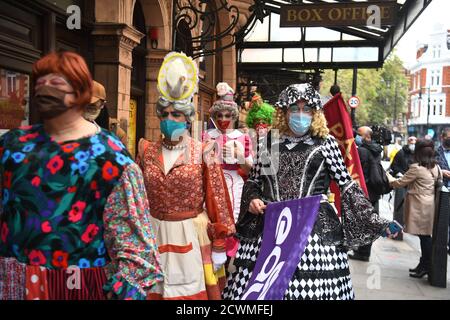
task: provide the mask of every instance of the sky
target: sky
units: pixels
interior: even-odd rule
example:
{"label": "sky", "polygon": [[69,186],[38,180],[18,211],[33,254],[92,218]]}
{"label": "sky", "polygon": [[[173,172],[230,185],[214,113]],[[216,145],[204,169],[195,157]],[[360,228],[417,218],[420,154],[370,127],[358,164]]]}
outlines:
{"label": "sky", "polygon": [[441,24],[449,29],[450,29],[450,21],[449,17],[450,11],[450,0],[433,0],[429,5],[400,40],[395,49],[396,49],[397,54],[404,62],[406,67],[410,66],[415,62],[417,42],[426,42],[427,37],[433,30],[436,24]]}

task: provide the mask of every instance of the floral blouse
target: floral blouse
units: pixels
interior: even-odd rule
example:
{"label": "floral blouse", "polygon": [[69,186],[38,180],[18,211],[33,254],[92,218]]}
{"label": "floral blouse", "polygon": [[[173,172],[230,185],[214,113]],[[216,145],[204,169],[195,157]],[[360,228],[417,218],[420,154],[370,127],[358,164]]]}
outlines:
{"label": "floral blouse", "polygon": [[0,138],[0,170],[2,197],[2,211],[0,217],[0,257],[14,257],[21,263],[55,269],[77,266],[81,268],[106,267],[109,277],[104,289],[115,293],[114,298],[144,298],[147,290],[158,281],[162,281],[154,235],[149,220],[149,210],[141,171],[133,161],[122,143],[108,131],[102,130],[93,136],[59,143],[46,134],[41,124],[12,130]]}

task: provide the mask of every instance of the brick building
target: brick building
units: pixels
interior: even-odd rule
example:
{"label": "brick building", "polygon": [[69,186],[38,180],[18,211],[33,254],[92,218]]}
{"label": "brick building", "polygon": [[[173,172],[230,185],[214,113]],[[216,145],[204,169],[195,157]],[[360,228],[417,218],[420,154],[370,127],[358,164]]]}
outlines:
{"label": "brick building", "polygon": [[434,30],[427,39],[427,42],[419,45],[416,55],[416,62],[409,70],[410,81],[408,115],[408,134],[423,137],[428,134],[432,135],[434,140],[438,140],[438,136],[442,128],[450,124],[450,30],[441,26],[436,26]]}

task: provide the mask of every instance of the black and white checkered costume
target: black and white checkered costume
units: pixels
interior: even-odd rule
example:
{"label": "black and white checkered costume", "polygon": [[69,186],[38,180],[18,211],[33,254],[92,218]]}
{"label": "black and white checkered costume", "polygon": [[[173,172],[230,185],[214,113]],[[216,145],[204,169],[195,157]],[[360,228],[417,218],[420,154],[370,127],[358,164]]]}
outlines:
{"label": "black and white checkered costume", "polygon": [[[354,295],[346,253],[348,245],[353,241],[358,244],[371,242],[376,239],[387,224],[379,219],[373,212],[368,201],[358,187],[354,185],[345,165],[337,143],[333,137],[329,136],[326,140],[308,139],[302,139],[297,146],[291,147],[296,142],[281,139],[279,154],[279,170],[273,174],[272,180],[264,178],[264,169],[271,166],[267,164],[262,164],[260,160],[254,167],[244,189],[241,206],[241,215],[245,216],[250,200],[258,196],[271,198],[258,191],[259,187],[276,191],[278,198],[271,201],[280,201],[289,200],[314,194],[325,194],[329,186],[330,178],[338,183],[341,190],[348,190],[342,196],[343,206],[348,209],[345,219],[353,230],[346,231],[345,225],[338,230],[346,236],[341,240],[336,241],[325,233],[333,234],[336,224],[341,225],[334,210],[330,214],[335,216],[336,221],[329,220],[331,205],[326,201],[321,204],[318,217],[305,249],[301,256],[296,270],[286,290],[285,299],[326,299],[343,300],[354,299]],[[242,238],[235,260],[236,271],[230,274],[223,295],[224,299],[240,299],[250,278],[262,241],[262,234],[257,238]],[[270,181],[274,186],[263,187],[264,181]]]}

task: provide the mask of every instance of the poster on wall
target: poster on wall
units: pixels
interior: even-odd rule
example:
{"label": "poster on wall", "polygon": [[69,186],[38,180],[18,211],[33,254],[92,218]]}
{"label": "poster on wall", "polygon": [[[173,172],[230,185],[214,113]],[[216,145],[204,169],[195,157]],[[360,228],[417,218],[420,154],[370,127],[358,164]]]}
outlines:
{"label": "poster on wall", "polygon": [[128,128],[127,136],[128,138],[128,149],[129,151],[133,157],[135,156],[136,136],[136,121],[137,105],[137,101],[133,99],[130,99],[129,117]]}
{"label": "poster on wall", "polygon": [[29,75],[12,71],[6,69],[0,68],[0,136],[6,132],[12,129],[29,124]]}

